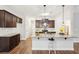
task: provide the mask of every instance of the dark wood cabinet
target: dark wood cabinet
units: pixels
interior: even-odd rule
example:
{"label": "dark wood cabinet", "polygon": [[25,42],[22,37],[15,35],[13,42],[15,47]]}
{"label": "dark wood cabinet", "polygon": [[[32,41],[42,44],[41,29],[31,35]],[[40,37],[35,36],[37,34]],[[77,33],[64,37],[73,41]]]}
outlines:
{"label": "dark wood cabinet", "polygon": [[16,27],[16,23],[17,17],[15,16],[13,16],[13,27]]}
{"label": "dark wood cabinet", "polygon": [[20,41],[20,35],[19,34],[11,37],[10,38],[10,42],[9,43],[11,44],[10,49],[11,49],[18,45]]}
{"label": "dark wood cabinet", "polygon": [[17,18],[17,23],[22,23],[22,19],[18,17]]}
{"label": "dark wood cabinet", "polygon": [[9,12],[4,10],[0,10],[0,27],[16,27],[16,21],[18,17],[13,14]]}
{"label": "dark wood cabinet", "polygon": [[11,50],[19,44],[20,40],[20,34],[18,34],[8,37],[0,37],[0,51],[3,52],[7,52]]}
{"label": "dark wood cabinet", "polygon": [[4,27],[5,25],[5,21],[4,18],[5,20],[4,15],[4,11],[0,10],[0,27]]}
{"label": "dark wood cabinet", "polygon": [[9,49],[9,38],[5,37],[0,37],[0,52],[4,51],[8,51]]}
{"label": "dark wood cabinet", "polygon": [[5,20],[4,18],[5,22],[5,27],[13,27],[13,15],[9,14],[11,13],[6,12],[4,13],[5,17],[4,15]]}

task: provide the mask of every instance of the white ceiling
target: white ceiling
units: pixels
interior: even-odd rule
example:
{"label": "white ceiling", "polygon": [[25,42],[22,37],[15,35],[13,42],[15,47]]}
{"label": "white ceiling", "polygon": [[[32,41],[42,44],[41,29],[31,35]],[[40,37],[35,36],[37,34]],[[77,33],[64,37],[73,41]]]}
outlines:
{"label": "white ceiling", "polygon": [[[20,14],[24,16],[37,16],[35,17],[40,16],[40,14],[44,12],[44,8],[43,5],[8,5],[6,6],[14,10]],[[54,17],[61,14],[62,12],[62,6],[60,5],[47,5],[46,8],[46,12],[50,13],[50,16],[53,17]]]}

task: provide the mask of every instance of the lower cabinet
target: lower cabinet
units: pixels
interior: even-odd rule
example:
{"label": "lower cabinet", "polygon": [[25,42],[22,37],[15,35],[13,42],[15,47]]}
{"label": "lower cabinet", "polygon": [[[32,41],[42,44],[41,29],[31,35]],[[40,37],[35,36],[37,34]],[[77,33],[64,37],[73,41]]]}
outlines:
{"label": "lower cabinet", "polygon": [[14,35],[10,37],[0,37],[0,52],[7,52],[11,50],[19,44],[20,40],[20,34],[16,34],[18,35]]}

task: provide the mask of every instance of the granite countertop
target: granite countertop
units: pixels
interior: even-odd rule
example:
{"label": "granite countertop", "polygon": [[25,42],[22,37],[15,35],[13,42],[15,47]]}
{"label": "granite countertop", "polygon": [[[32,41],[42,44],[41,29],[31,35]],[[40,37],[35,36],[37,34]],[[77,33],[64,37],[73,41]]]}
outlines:
{"label": "granite countertop", "polygon": [[21,33],[10,33],[8,34],[0,34],[0,37],[10,37]]}
{"label": "granite countertop", "polygon": [[55,37],[60,38],[65,38],[63,37],[72,38],[79,38],[79,36],[75,36],[69,35],[50,35],[47,34],[43,35],[37,35],[39,36],[36,35],[31,37],[48,37],[46,38],[52,37],[57,38]]}

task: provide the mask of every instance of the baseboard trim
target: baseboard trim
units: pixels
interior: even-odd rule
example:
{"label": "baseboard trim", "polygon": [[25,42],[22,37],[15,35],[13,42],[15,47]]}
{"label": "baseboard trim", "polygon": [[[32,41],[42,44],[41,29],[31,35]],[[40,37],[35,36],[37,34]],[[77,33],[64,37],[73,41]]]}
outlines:
{"label": "baseboard trim", "polygon": [[75,54],[73,50],[32,50],[32,54]]}

